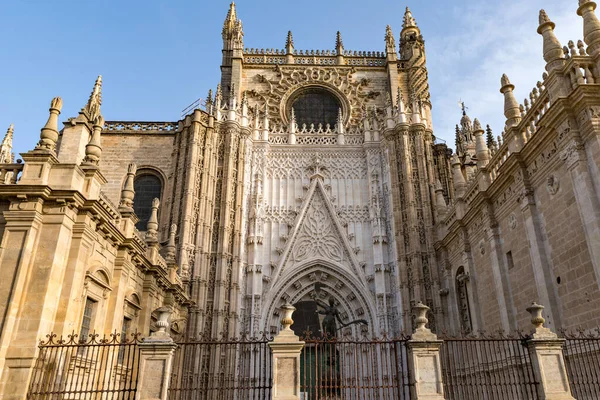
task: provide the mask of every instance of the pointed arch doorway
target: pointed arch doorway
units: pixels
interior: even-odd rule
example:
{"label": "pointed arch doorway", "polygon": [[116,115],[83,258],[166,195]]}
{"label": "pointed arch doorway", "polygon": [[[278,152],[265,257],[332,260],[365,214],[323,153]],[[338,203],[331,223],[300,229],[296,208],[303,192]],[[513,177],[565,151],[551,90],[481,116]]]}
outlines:
{"label": "pointed arch doorway", "polygon": [[306,399],[318,398],[318,388],[323,386],[325,382],[332,386],[333,381],[337,382],[339,377],[339,363],[335,361],[339,359],[338,351],[334,343],[330,342],[323,342],[322,323],[322,317],[317,313],[318,309],[316,301],[312,300],[302,300],[294,304],[296,310],[294,313],[294,324],[292,327],[296,335],[300,336],[305,342],[300,359],[300,376],[301,398]]}

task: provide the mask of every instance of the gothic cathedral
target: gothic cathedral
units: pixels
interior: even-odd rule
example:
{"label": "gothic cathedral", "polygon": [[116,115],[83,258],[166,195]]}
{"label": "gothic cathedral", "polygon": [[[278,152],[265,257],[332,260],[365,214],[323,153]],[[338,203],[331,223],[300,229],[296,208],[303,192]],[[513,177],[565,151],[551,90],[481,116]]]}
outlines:
{"label": "gothic cathedral", "polygon": [[412,306],[421,301],[430,307],[429,324],[433,331],[515,330],[530,323],[522,311],[534,300],[544,305],[547,324],[552,328],[597,326],[600,321],[600,98],[600,27],[592,0],[578,0],[584,27],[584,39],[561,48],[549,17],[542,9],[539,28],[547,70],[521,106],[516,100],[513,85],[505,74],[499,82],[507,125],[499,136],[463,111],[453,151],[434,134],[424,38],[410,10],[406,9],[398,42],[390,26],[385,29],[385,52],[347,50],[338,31],[334,50],[296,50],[291,31],[282,50],[245,48],[242,24],[232,3],[222,28],[223,50],[221,84],[174,122],[105,121],[101,111],[102,81],[99,77],[85,106],[59,130],[62,98],[54,98],[37,146],[15,161],[11,152],[12,126],[0,147],[0,343],[0,394],[6,382],[19,381],[35,358],[36,341],[52,331],[59,334],[140,330],[144,334],[156,329],[156,310],[166,306],[172,310],[170,333],[177,338],[278,332],[281,305],[294,304],[297,331],[321,329],[314,301],[333,301],[343,323],[364,319],[366,323],[346,326],[339,333],[351,337],[393,335],[413,328]]}

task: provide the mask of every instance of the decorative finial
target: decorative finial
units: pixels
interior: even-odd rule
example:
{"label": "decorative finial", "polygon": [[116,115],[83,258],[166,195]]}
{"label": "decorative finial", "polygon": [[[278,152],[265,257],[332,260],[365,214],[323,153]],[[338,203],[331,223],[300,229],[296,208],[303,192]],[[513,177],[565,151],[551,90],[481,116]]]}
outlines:
{"label": "decorative finial", "polygon": [[417,26],[416,22],[408,6],[406,9],[403,20],[403,29],[410,28],[412,27],[416,28]]}
{"label": "decorative finial", "polygon": [[101,134],[104,124],[104,119],[102,115],[98,115],[94,120],[93,125],[92,135],[90,140],[86,146],[85,151],[85,157],[82,164],[97,166],[99,163],[102,151],[101,142]]}
{"label": "decorative finial", "polygon": [[294,43],[292,33],[291,31],[288,31],[286,42],[286,49],[290,48],[293,49],[294,45]]}
{"label": "decorative finial", "polygon": [[50,108],[49,110],[50,114],[45,126],[41,129],[40,140],[35,149],[37,151],[49,151],[53,154],[55,151],[56,143],[58,139],[58,115],[60,114],[62,107],[62,99],[59,97],[55,97],[51,102]]}
{"label": "decorative finial", "polygon": [[501,87],[509,86],[509,85],[514,87],[511,83],[507,75],[505,74],[503,74],[501,78]]}
{"label": "decorative finial", "polygon": [[121,212],[133,212],[133,208],[135,192],[134,187],[134,181],[137,169],[136,164],[132,163],[128,166],[127,175],[121,191],[121,197],[120,201],[119,208]]}
{"label": "decorative finial", "polygon": [[539,13],[539,25],[542,25],[551,21],[549,17],[544,9],[541,9]]}
{"label": "decorative finial", "polygon": [[542,313],[545,307],[534,302],[526,310],[530,313],[531,317],[531,322],[534,327],[534,330],[532,334],[533,339],[552,339],[557,338],[557,335],[550,330],[544,326],[545,320],[542,315]]}
{"label": "decorative finial", "polygon": [[149,244],[154,244],[158,243],[158,211],[160,204],[159,198],[154,198],[152,201],[150,217],[147,223],[146,238],[146,242]]}
{"label": "decorative finial", "polygon": [[168,243],[166,247],[166,252],[165,257],[168,262],[175,262],[176,248],[175,237],[176,239],[177,225],[175,224],[171,224],[169,234],[169,238]]}
{"label": "decorative finial", "polygon": [[413,307],[413,311],[415,315],[415,320],[416,327],[414,332],[412,336],[412,340],[433,340],[437,339],[436,335],[432,333],[430,329],[425,326],[428,324],[427,312],[431,309],[420,301]]}
{"label": "decorative finial", "polygon": [[475,118],[473,122],[473,130],[474,132],[483,131],[480,121],[476,118]]}
{"label": "decorative finial", "polygon": [[102,101],[102,92],[101,94],[102,86],[102,77],[103,76],[99,75],[95,82],[94,87],[86,105],[82,108],[81,112],[85,114],[90,122],[93,122],[101,113],[100,109]]}

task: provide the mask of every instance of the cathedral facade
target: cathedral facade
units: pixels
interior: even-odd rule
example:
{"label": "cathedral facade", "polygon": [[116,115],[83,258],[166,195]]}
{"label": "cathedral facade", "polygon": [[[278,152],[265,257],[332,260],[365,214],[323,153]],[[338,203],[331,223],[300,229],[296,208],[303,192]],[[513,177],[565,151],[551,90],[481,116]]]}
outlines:
{"label": "cathedral facade", "polygon": [[35,343],[51,331],[60,334],[140,330],[144,335],[154,328],[155,310],[165,305],[174,310],[170,332],[178,338],[278,332],[281,305],[296,305],[298,330],[319,328],[314,299],[333,300],[344,323],[365,319],[368,324],[348,325],[339,334],[351,336],[393,334],[413,329],[412,306],[420,300],[431,308],[430,324],[433,331],[515,330],[529,325],[522,310],[534,300],[544,305],[548,324],[554,328],[598,326],[600,302],[600,103],[600,28],[593,1],[580,0],[578,12],[583,18],[584,40],[561,47],[553,32],[554,24],[542,10],[539,31],[547,70],[522,106],[517,102],[508,76],[502,76],[500,90],[505,99],[506,128],[498,137],[464,112],[456,131],[455,152],[434,135],[424,39],[410,11],[406,10],[398,43],[389,25],[385,31],[385,52],[347,50],[338,31],[334,50],[295,50],[291,31],[282,50],[244,48],[243,26],[232,3],[223,26],[222,76],[217,90],[174,122],[105,121],[101,111],[101,77],[81,112],[58,129],[62,99],[54,98],[38,145],[15,163],[10,150],[12,126],[0,148],[1,298],[0,394],[14,381],[25,380],[35,360]]}

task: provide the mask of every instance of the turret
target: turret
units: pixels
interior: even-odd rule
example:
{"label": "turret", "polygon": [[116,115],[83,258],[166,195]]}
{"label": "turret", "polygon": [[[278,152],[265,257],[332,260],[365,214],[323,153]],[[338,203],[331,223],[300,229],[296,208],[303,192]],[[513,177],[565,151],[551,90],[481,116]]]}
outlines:
{"label": "turret", "polygon": [[537,32],[543,36],[543,55],[546,62],[546,69],[549,73],[553,70],[561,68],[563,61],[563,51],[560,43],[554,33],[555,24],[551,21],[546,12],[542,8],[539,15],[539,26]]}
{"label": "turret", "polygon": [[14,156],[12,152],[12,143],[14,130],[14,126],[15,125],[11,124],[8,129],[6,134],[0,145],[0,163],[13,163]]}

